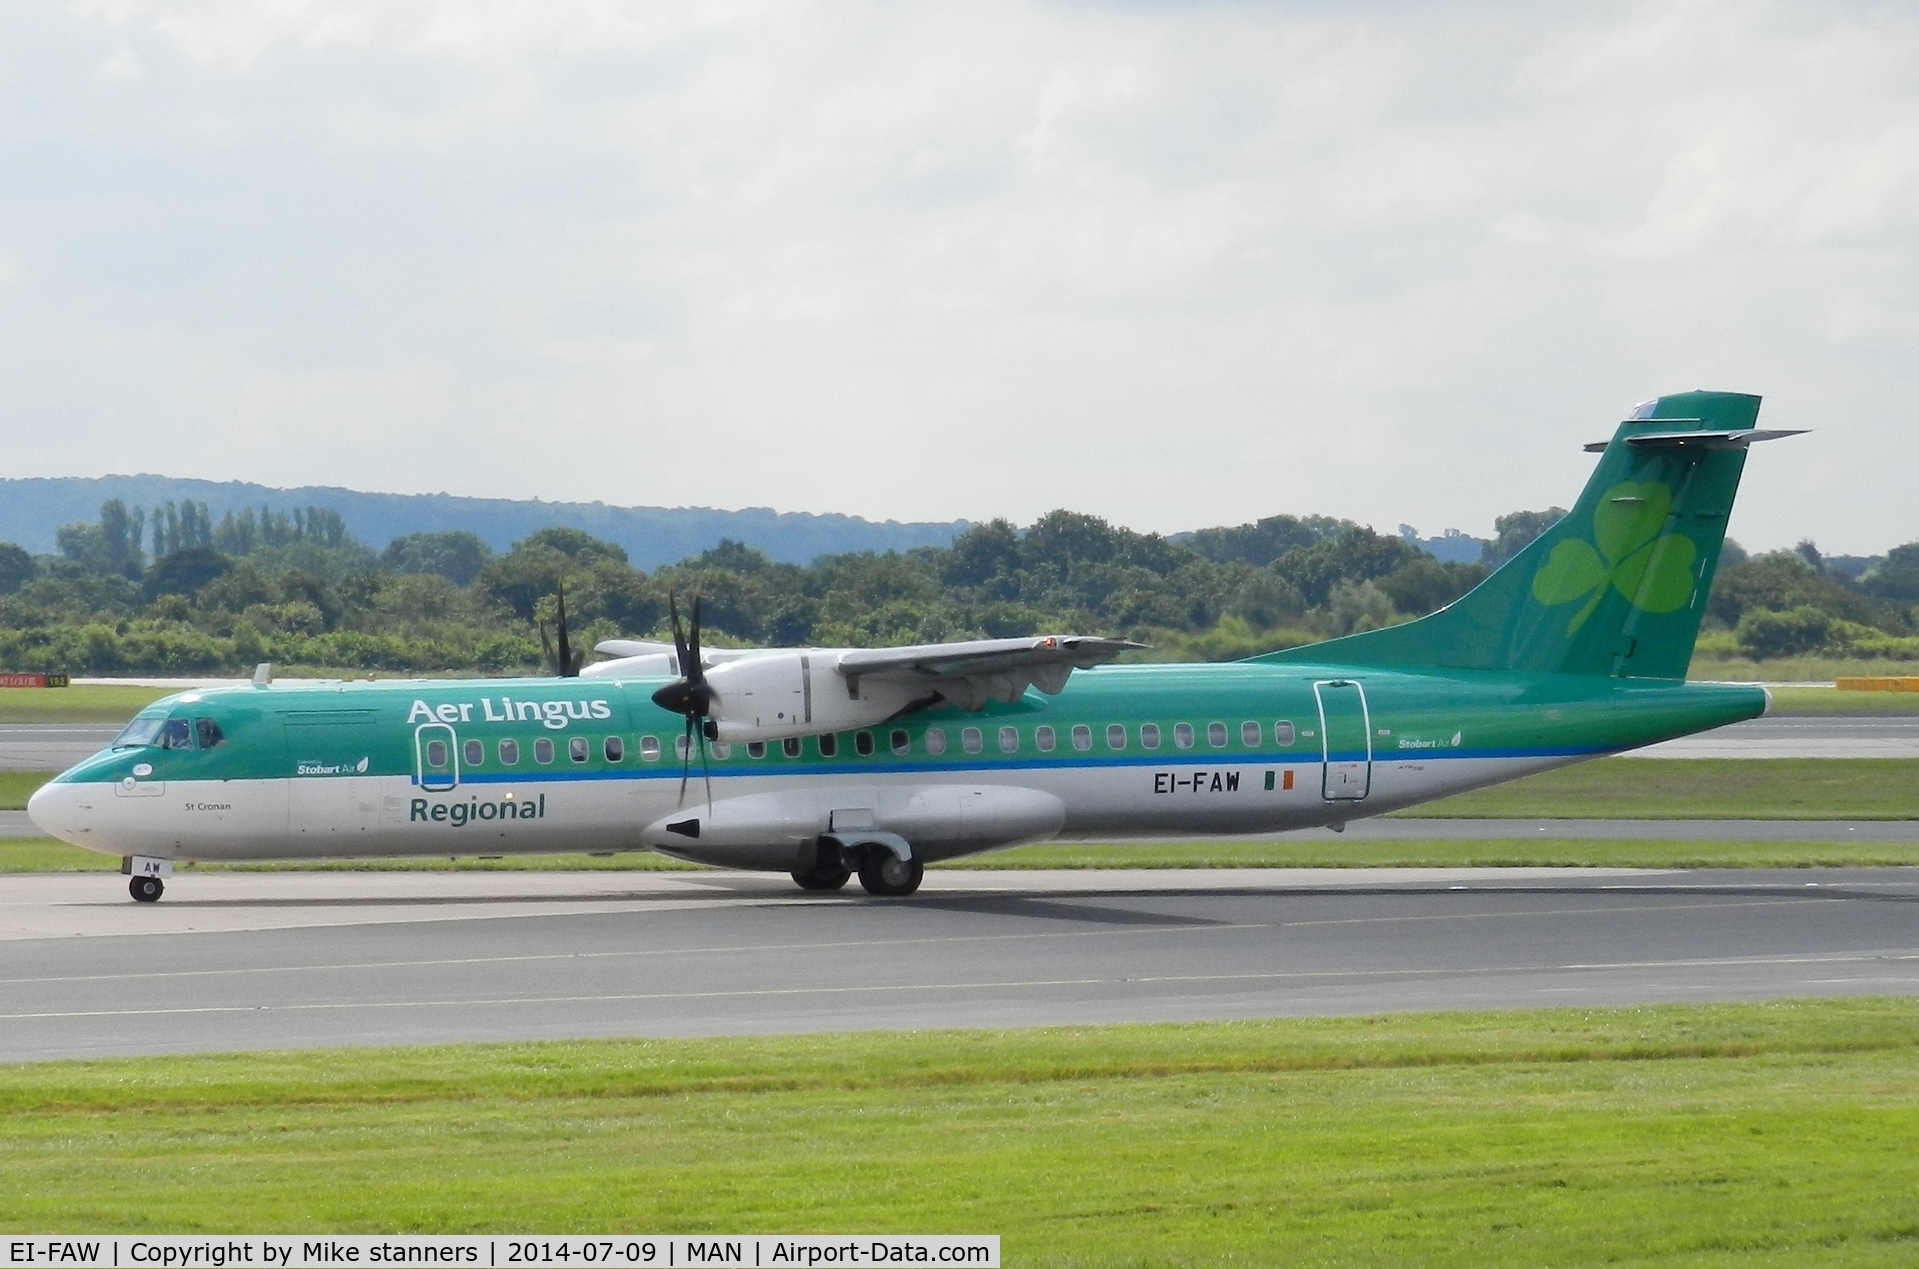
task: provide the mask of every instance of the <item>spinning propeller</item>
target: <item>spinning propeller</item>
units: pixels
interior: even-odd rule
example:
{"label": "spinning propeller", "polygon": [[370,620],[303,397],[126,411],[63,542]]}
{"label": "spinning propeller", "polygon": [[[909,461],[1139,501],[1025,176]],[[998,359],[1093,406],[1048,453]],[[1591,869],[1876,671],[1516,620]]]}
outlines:
{"label": "spinning propeller", "polygon": [[544,653],[550,667],[558,677],[577,677],[586,658],[585,650],[576,655],[571,648],[566,616],[564,588],[564,578],[556,580],[557,638],[557,651],[548,637],[544,620],[538,618],[537,625]]}
{"label": "spinning propeller", "polygon": [[698,743],[709,809],[712,803],[710,775],[706,746],[713,692],[706,678],[700,650],[700,596],[696,590],[693,599],[690,630],[683,632],[675,598],[669,593],[669,607],[678,662],[683,677],[654,691],[651,700],[662,709],[681,714],[686,721],[682,749],[682,777],[679,798],[683,806],[693,746]]}

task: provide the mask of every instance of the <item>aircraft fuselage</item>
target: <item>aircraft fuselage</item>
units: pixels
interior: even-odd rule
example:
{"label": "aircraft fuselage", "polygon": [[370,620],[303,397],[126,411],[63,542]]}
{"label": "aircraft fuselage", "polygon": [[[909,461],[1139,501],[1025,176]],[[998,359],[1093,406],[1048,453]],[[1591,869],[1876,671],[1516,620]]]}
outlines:
{"label": "aircraft fuselage", "polygon": [[1767,705],[1761,688],[1569,675],[1240,663],[1103,667],[1075,674],[1056,697],[1036,693],[969,713],[945,705],[856,731],[751,746],[707,744],[711,806],[697,746],[682,786],[683,720],[649,700],[663,680],[554,679],[391,682],[233,688],[178,694],[142,712],[148,742],[103,751],[63,774],[32,798],[34,820],[63,840],[107,853],[176,861],[473,855],[654,849],[707,863],[783,871],[805,866],[821,837],[897,833],[921,862],[1047,838],[1269,833],[1342,823],[1527,774],[1757,716]]}

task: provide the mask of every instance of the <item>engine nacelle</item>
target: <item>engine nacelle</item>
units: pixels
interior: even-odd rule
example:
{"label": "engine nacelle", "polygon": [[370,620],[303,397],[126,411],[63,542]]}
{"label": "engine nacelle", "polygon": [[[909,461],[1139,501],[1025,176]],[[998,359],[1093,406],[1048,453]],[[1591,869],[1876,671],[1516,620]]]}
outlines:
{"label": "engine nacelle", "polygon": [[810,649],[765,653],[715,666],[705,676],[714,694],[710,714],[717,739],[732,743],[774,740],[874,726],[883,723],[929,693],[926,687],[891,677],[841,675],[836,669],[844,650]]}

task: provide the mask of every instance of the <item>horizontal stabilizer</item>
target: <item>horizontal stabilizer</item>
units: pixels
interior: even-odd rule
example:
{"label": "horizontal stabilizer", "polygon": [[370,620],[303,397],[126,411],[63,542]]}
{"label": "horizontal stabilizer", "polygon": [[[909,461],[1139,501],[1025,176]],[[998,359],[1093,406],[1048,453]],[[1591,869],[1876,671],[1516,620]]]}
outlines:
{"label": "horizontal stabilizer", "polygon": [[[1743,448],[1753,443],[1805,434],[1808,429],[1738,430],[1644,433],[1625,437],[1625,443],[1636,448],[1663,447],[1686,447],[1707,450],[1722,450]],[[1600,441],[1586,444],[1583,448],[1587,453],[1603,453],[1612,442]]]}

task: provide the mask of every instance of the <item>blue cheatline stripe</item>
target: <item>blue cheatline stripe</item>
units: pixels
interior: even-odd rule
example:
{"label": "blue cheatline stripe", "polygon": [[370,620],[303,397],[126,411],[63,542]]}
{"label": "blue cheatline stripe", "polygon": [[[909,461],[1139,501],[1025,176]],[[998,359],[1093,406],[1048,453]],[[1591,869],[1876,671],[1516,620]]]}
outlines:
{"label": "blue cheatline stripe", "polygon": [[[785,776],[838,776],[867,774],[1053,772],[1076,769],[1197,767],[1206,769],[1268,765],[1306,767],[1323,764],[1320,755],[1251,754],[1171,757],[1149,756],[1078,757],[1020,761],[974,760],[899,762],[868,758],[824,767],[817,762],[748,760],[749,766],[730,759],[710,770],[715,780]],[[461,772],[459,784],[559,783],[616,780],[680,780],[682,772],[677,763],[662,763],[624,768],[576,771],[556,766],[526,770]],[[1371,758],[1373,766],[1452,759],[1502,760],[1594,757],[1619,751],[1611,746],[1428,751],[1399,751]],[[1333,755],[1333,761],[1366,761],[1365,754]],[[695,763],[687,773],[690,780],[702,779],[702,769]],[[413,775],[410,783],[420,785],[419,776]]]}

